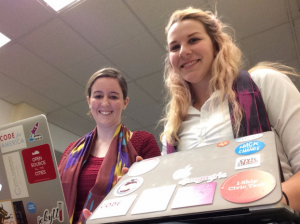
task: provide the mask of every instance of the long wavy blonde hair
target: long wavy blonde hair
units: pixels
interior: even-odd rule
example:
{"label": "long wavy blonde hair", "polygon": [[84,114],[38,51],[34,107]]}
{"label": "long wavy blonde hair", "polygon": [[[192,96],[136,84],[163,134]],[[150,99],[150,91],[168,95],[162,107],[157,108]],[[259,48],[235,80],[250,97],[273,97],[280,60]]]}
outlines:
{"label": "long wavy blonde hair", "polygon": [[[224,32],[224,29],[228,27],[221,22],[212,12],[189,7],[187,9],[175,11],[170,18],[165,30],[166,35],[167,35],[172,25],[185,20],[193,20],[201,22],[204,26],[208,35],[209,35],[217,51],[217,54],[213,62],[211,69],[212,77],[210,81],[208,90],[211,95],[215,90],[220,90],[219,102],[223,102],[224,96],[231,103],[235,122],[234,127],[234,132],[238,133],[241,120],[242,120],[242,113],[241,108],[237,102],[235,93],[232,88],[233,83],[238,74],[239,69],[241,62],[241,51],[234,43],[234,41],[231,36]],[[165,67],[164,74],[165,86],[167,90],[167,96],[168,102],[165,109],[166,114],[164,119],[161,120],[168,124],[165,130],[161,135],[161,139],[165,135],[168,143],[174,145],[175,138],[180,145],[180,140],[178,137],[177,132],[188,113],[189,106],[195,104],[195,97],[192,92],[190,84],[175,74],[171,65],[168,53],[165,60]]]}

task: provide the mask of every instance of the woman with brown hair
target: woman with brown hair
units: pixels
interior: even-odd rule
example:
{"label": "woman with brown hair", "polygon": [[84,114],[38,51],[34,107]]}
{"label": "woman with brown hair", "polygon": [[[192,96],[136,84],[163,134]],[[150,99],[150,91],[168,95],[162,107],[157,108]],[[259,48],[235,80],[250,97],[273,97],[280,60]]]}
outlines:
{"label": "woman with brown hair", "polygon": [[127,94],[127,83],[120,71],[112,68],[104,68],[92,75],[86,86],[86,94],[87,100],[90,110],[89,114],[93,117],[96,123],[95,129],[67,147],[59,163],[59,171],[69,216],[70,223],[85,223],[85,217],[83,213],[88,216],[96,208],[117,182],[119,176],[123,176],[123,172],[135,162],[144,159],[162,155],[153,135],[143,131],[132,132],[121,123],[121,117],[122,111],[126,109],[129,101]]}
{"label": "woman with brown hair", "polygon": [[161,136],[163,144],[163,154],[186,150],[235,138],[272,130],[275,134],[277,149],[285,181],[281,184],[284,195],[282,202],[286,203],[296,210],[300,211],[300,141],[297,135],[300,131],[300,94],[289,78],[285,74],[295,74],[293,69],[277,63],[261,63],[250,70],[251,75],[245,71],[241,71],[241,52],[228,34],[224,32],[225,25],[211,12],[205,12],[200,9],[186,8],[188,9],[175,11],[171,17],[166,29],[168,52],[165,64],[165,84],[168,91],[169,101],[166,108],[165,129]]}

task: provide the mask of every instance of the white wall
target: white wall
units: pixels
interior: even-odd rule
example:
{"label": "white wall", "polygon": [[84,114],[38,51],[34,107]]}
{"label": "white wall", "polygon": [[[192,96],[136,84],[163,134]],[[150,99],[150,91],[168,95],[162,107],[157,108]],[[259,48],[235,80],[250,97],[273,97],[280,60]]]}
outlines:
{"label": "white wall", "polygon": [[7,102],[2,100],[1,98],[0,101],[0,126],[2,126],[11,122],[12,117],[14,109],[14,105],[11,104]]}

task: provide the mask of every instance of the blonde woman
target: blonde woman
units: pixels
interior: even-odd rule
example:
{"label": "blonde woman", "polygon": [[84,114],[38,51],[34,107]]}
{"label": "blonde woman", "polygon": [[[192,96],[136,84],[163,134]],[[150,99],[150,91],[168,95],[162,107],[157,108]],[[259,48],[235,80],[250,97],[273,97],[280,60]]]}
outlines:
{"label": "blonde woman", "polygon": [[188,9],[175,11],[171,17],[166,29],[168,52],[165,64],[165,84],[169,94],[169,102],[166,108],[165,129],[162,134],[163,154],[186,150],[215,143],[235,137],[239,137],[271,130],[275,131],[277,149],[285,180],[282,184],[282,189],[286,196],[281,200],[300,212],[300,139],[298,135],[300,131],[300,94],[288,77],[282,73],[293,74],[294,70],[288,67],[273,63],[262,63],[250,70],[251,75],[245,71],[240,71],[241,52],[230,37],[223,31],[225,27],[211,12],[205,12],[199,9],[187,8]]}

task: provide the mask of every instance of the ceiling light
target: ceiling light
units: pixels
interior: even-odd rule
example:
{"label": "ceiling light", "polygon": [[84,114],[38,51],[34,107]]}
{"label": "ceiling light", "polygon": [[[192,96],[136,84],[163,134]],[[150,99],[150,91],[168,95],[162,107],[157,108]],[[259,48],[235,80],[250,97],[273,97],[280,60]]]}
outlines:
{"label": "ceiling light", "polygon": [[79,0],[44,0],[46,3],[56,11],[58,12],[60,10],[76,2],[81,1]]}
{"label": "ceiling light", "polygon": [[0,47],[1,47],[10,41],[10,39],[1,33],[0,34]]}

